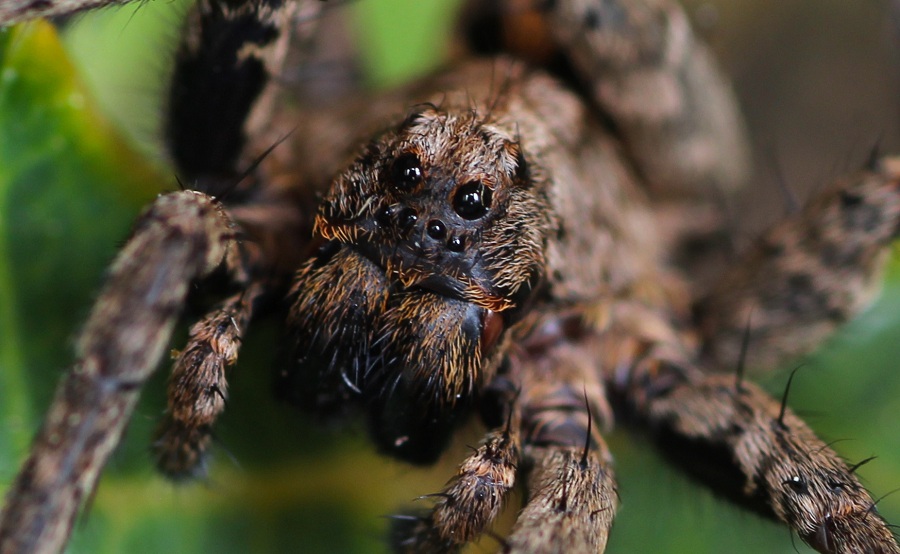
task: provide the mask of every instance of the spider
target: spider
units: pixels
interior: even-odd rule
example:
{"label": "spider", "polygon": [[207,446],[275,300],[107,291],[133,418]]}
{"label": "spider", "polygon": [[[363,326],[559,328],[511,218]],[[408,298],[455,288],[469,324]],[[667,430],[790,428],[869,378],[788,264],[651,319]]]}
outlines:
{"label": "spider", "polygon": [[[567,396],[563,394],[564,406],[566,413],[570,415],[572,419],[563,418],[564,425],[561,425],[559,433],[551,433],[550,438],[544,438],[543,440],[551,442],[558,441],[561,436],[566,438],[568,447],[573,448],[576,442],[580,446],[576,451],[580,454],[579,463],[587,465],[590,457],[594,455],[590,452],[594,449],[602,450],[601,443],[599,438],[589,441],[586,447],[584,441],[591,437],[596,428],[591,427],[592,416],[596,419],[595,424],[601,423],[604,410],[602,405],[591,407],[591,400],[595,400],[593,391],[589,394],[587,385],[582,384],[582,391],[584,394],[584,403],[577,405],[569,398],[571,391],[566,391]],[[527,397],[529,393],[529,387],[520,385],[522,383],[513,383],[511,390],[501,388],[497,393],[501,395],[506,394],[503,400],[496,403],[500,408],[494,407],[502,412],[503,417],[489,416],[486,418],[490,421],[492,417],[496,421],[497,429],[502,429],[508,433],[514,428],[513,421],[524,417],[527,421],[530,417],[533,423],[535,419],[540,419],[537,415],[533,414],[524,416],[516,411],[516,407],[520,402],[528,406]],[[388,437],[390,440],[381,439],[382,447],[389,449],[394,448],[399,450],[399,455],[404,457],[431,456],[431,453],[427,452],[423,453],[422,446],[420,445],[412,447],[412,452],[408,452],[403,450],[411,442],[416,445],[416,441],[425,440],[420,436],[416,438],[415,434],[411,440],[404,431],[398,432],[397,427],[404,422],[378,420],[376,424],[376,432],[381,431],[393,434]],[[406,157],[396,156],[393,162],[388,170],[396,182],[400,183],[411,174],[414,179],[419,179],[415,176],[420,172],[427,173],[420,165],[416,165],[416,161],[407,155]],[[493,192],[486,191],[493,191],[491,186],[485,184],[486,188],[477,188],[459,197],[462,198],[470,198],[477,195],[481,200],[475,202],[476,210],[472,213],[472,202],[468,201],[462,203],[467,207],[463,211],[469,215],[480,213],[482,209],[491,210],[491,205],[484,206],[491,203],[488,199]],[[730,375],[728,391],[736,395],[745,394],[755,397],[756,392],[745,392],[753,390],[752,385],[745,383],[733,375]],[[469,301],[469,304],[484,305],[490,306],[490,310],[502,313],[510,308],[501,305],[491,304],[494,299],[489,296],[483,296],[465,297]],[[552,339],[549,346],[540,341],[535,344],[525,341],[527,348],[543,352],[545,349],[549,349],[550,357],[556,356],[560,356],[565,360],[566,353],[565,349],[559,350],[552,343]],[[437,292],[444,293],[440,296],[446,295],[452,299],[460,300],[453,295],[460,294],[452,290],[448,291],[447,288],[453,289],[453,283],[439,283],[437,284],[429,284],[423,287],[429,294]],[[356,393],[356,389],[361,388],[359,381],[360,377],[352,374],[347,375],[343,374],[345,372],[339,372],[341,381],[350,381],[341,394],[346,394]],[[781,426],[792,427],[796,431],[800,423],[795,423],[791,418],[790,411],[787,412],[779,412],[776,419],[773,414],[773,418]],[[335,251],[335,245],[332,243],[329,247],[318,251],[317,258],[323,259],[327,256],[339,256],[346,255],[345,248],[343,245]],[[328,386],[323,388],[317,387],[313,389],[313,395],[317,397],[321,394],[319,390],[324,390],[326,394],[337,394],[337,391],[341,391],[340,386],[340,382],[336,383],[328,383]],[[420,119],[427,120],[431,113],[432,108],[441,109],[441,103],[431,107],[426,106],[426,110],[420,113],[416,112],[411,121],[413,124],[420,123]],[[415,533],[425,533],[425,537],[421,539],[427,543],[431,539],[428,535],[428,530],[414,529],[414,533],[401,536],[400,544],[405,544],[411,537],[422,536]],[[326,236],[330,232],[334,237],[341,238],[337,231],[327,229],[329,215],[326,210],[323,217],[324,221],[321,223],[321,227],[326,230],[322,231],[324,238],[328,239],[330,237]],[[303,332],[310,333],[306,331],[302,329],[308,329],[313,326],[306,324],[300,324],[301,329],[299,332],[301,336],[301,341],[306,341],[314,344],[319,338],[314,335],[303,337]],[[801,480],[794,480],[792,475],[792,479],[783,483],[792,490],[795,488],[801,489],[809,485],[809,483],[805,483]],[[493,324],[485,323],[490,320],[485,315],[481,316],[482,335],[481,340],[487,340],[484,338],[490,334],[484,333],[483,329],[490,329]],[[314,272],[329,266],[330,261],[326,260],[317,268],[315,262],[307,266],[307,272]],[[532,442],[541,443],[540,432],[547,427],[535,426],[537,428],[532,430],[533,434],[531,438]],[[371,408],[377,415],[386,417],[389,416],[389,410],[383,407]],[[819,540],[820,546],[826,546],[830,536],[827,532],[823,537],[812,537],[813,542]],[[188,461],[178,458],[171,462],[176,465],[190,463],[191,456],[194,452],[194,450],[187,451],[188,457]],[[528,155],[525,156],[525,163],[521,163],[519,157],[510,155],[512,160],[514,158],[516,168],[527,166]],[[292,391],[303,388],[304,383],[296,383],[290,380],[288,389]],[[608,508],[599,508],[591,512],[592,516],[604,514],[610,511]],[[507,368],[501,368],[496,370],[502,376],[507,376],[512,375]],[[678,403],[677,409],[682,410],[690,406],[690,401]],[[298,298],[302,298],[304,294],[314,294],[311,292],[307,293],[301,288],[294,293]],[[452,401],[451,397],[448,401],[448,398],[436,398],[431,402],[435,403],[448,402]],[[388,218],[402,217],[403,211],[389,214]],[[326,398],[321,402],[327,406],[330,406],[334,399],[330,398]],[[566,425],[571,425],[577,432],[568,433],[573,436],[566,437],[568,432],[572,429],[566,429]],[[312,305],[324,305],[328,306],[333,304],[329,302],[313,302]],[[515,533],[507,546],[516,546]],[[345,362],[343,363],[334,365],[341,365],[353,369],[353,364]],[[567,498],[568,491],[564,487],[561,498]],[[577,333],[585,332],[578,325],[574,325]],[[438,388],[437,393],[446,392],[446,387],[443,386]],[[547,412],[553,413],[559,407],[552,407]],[[293,380],[296,373],[289,373],[288,378]],[[390,225],[375,220],[375,225],[380,223],[386,227]],[[847,487],[846,483],[834,487],[838,488]],[[528,335],[532,337],[537,336],[543,337],[547,340],[546,335]],[[568,513],[567,509],[557,509],[562,513]],[[351,345],[359,340],[347,340]],[[389,343],[402,342],[398,340],[390,340]],[[543,422],[552,427],[553,421],[548,422]],[[580,442],[575,440],[574,436],[578,436],[581,440]],[[817,449],[817,453],[821,454],[825,450]],[[418,526],[419,520],[404,520],[415,522]],[[514,327],[517,323],[515,318],[512,318]],[[278,156],[273,150],[272,158]],[[530,409],[535,410],[535,406],[533,402]],[[671,355],[671,353],[667,353],[664,349],[662,354]],[[456,390],[456,394],[465,394],[465,390],[462,393]],[[853,204],[853,200],[848,200],[847,204]],[[741,325],[735,325],[732,321],[732,326],[737,328]],[[235,327],[241,327],[236,323],[231,323]],[[308,344],[304,352],[311,349]],[[391,329],[395,329],[399,326],[389,326]],[[398,224],[390,219],[389,223],[394,224]],[[426,435],[430,435],[430,430],[426,430]],[[480,216],[471,218],[471,219],[478,220]],[[663,430],[667,429],[666,425],[659,424],[663,426]],[[652,391],[652,386],[649,393],[658,394]],[[289,355],[297,358],[298,354]],[[363,263],[362,268],[369,267]],[[462,219],[471,220],[467,216]],[[525,395],[525,400],[521,399],[523,394]],[[750,359],[753,359],[752,349]],[[365,365],[368,367],[370,364],[368,361]],[[537,410],[539,416],[542,410]],[[561,481],[566,484],[566,478]],[[571,320],[564,320],[569,324]],[[550,340],[554,334],[550,333]],[[331,373],[332,377],[338,374]],[[329,320],[327,316],[322,319]],[[386,356],[382,351],[381,356]],[[476,208],[479,204],[481,204],[480,208]],[[422,409],[428,409],[427,405]],[[491,96],[487,93],[486,98]],[[570,340],[576,337],[569,337]],[[420,164],[422,160],[417,160]],[[483,178],[487,181],[487,176]],[[402,270],[397,272],[402,274]],[[413,308],[403,308],[407,310]],[[673,362],[678,360],[668,360]],[[434,390],[429,392],[434,394]],[[440,500],[437,504],[441,505]],[[479,72],[483,74],[484,70]],[[472,308],[466,308],[468,311]],[[542,329],[546,331],[546,328],[540,328]],[[339,405],[343,402],[337,402]],[[571,419],[575,420],[574,424]],[[442,432],[437,434],[443,435]],[[447,539],[441,538],[442,541]],[[454,198],[458,197],[454,194]],[[328,198],[326,195],[326,203]],[[458,214],[462,216],[466,214]],[[415,263],[411,264],[415,267]],[[439,449],[436,445],[435,449]],[[457,306],[457,309],[462,309]],[[734,356],[735,360],[738,357]],[[575,449],[570,452],[575,452]],[[463,186],[468,186],[468,182],[467,184]],[[360,337],[353,337],[357,339]],[[438,362],[441,360],[434,360]],[[528,317],[522,316],[526,318],[523,321]],[[469,235],[464,236],[469,237]]]}

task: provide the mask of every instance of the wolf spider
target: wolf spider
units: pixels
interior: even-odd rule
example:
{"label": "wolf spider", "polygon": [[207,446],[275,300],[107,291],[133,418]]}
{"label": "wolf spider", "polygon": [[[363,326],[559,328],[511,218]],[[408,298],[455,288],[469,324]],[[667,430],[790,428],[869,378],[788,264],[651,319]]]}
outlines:
{"label": "wolf spider", "polygon": [[[472,48],[497,57],[465,61],[425,81],[356,105],[349,99],[334,111],[311,112],[283,103],[265,75],[277,73],[290,55],[287,27],[302,18],[301,40],[313,33],[319,4],[204,0],[194,9],[176,61],[168,107],[167,140],[184,190],[161,196],[144,211],[118,256],[77,344],[77,361],[61,384],[25,465],[9,490],[0,525],[0,552],[59,551],[129,418],[141,388],[164,354],[175,323],[196,287],[219,297],[194,326],[169,379],[169,408],[152,445],[158,467],[174,479],[202,475],[215,421],[229,395],[226,380],[251,319],[284,306],[287,324],[276,378],[281,396],[328,418],[361,413],[381,451],[414,463],[433,463],[461,423],[476,413],[489,431],[426,511],[395,517],[390,540],[401,551],[454,551],[488,530],[516,485],[527,498],[508,537],[499,539],[503,551],[603,551],[620,500],[605,435],[617,421],[641,428],[672,461],[728,499],[781,522],[820,552],[899,552],[894,537],[850,465],[813,434],[782,398],[773,398],[744,377],[744,367],[767,370],[816,347],[869,302],[900,218],[900,160],[878,157],[816,194],[811,202],[768,231],[704,288],[694,270],[710,261],[696,247],[716,250],[725,223],[709,190],[728,195],[746,181],[746,148],[742,125],[727,86],[678,6],[663,0],[511,2],[496,11],[474,4],[467,18],[468,29],[508,26],[509,40],[473,41]],[[514,48],[521,37],[538,38],[539,48]],[[23,5],[28,16],[53,2]],[[517,57],[494,52],[511,47]]]}

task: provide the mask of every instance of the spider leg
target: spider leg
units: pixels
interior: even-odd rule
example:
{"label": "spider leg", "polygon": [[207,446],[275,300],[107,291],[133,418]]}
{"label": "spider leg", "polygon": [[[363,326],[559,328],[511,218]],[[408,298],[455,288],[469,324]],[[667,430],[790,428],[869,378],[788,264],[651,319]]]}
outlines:
{"label": "spider leg", "polygon": [[114,4],[124,4],[133,0],[57,0],[45,2],[25,2],[14,0],[0,2],[0,25],[7,25],[42,17],[48,17],[61,16],[79,11],[102,7]]}
{"label": "spider leg", "polygon": [[209,274],[224,262],[233,266],[236,253],[233,225],[218,202],[201,192],[187,191],[160,196],[138,219],[132,236],[112,264],[105,285],[77,341],[77,362],[63,379],[27,459],[11,487],[0,521],[0,552],[59,552],[64,546],[80,506],[95,487],[99,474],[124,430],[141,389],[162,358],[192,281]]}
{"label": "spider leg", "polygon": [[897,236],[900,220],[900,159],[886,158],[874,162],[871,166],[837,181],[813,198],[804,209],[767,231],[718,282],[716,287],[698,303],[697,313],[704,343],[705,364],[714,368],[731,367],[738,358],[745,331],[749,328],[748,368],[773,369],[788,359],[810,352],[832,334],[838,327],[864,309],[874,297],[879,287],[892,242]]}
{"label": "spider leg", "polygon": [[873,500],[846,463],[789,409],[750,383],[736,384],[734,376],[711,375],[696,379],[688,379],[650,400],[642,411],[664,450],[691,473],[731,499],[787,525],[812,547],[823,553],[897,553],[900,549],[887,523],[878,515]]}
{"label": "spider leg", "polygon": [[[249,240],[242,243],[241,256],[230,280],[240,289],[192,327],[188,344],[178,355],[168,384],[168,408],[153,445],[158,467],[168,476],[179,479],[204,473],[204,456],[210,443],[212,425],[225,406],[227,395],[226,371],[237,362],[242,333],[247,329],[261,296],[274,285],[271,273],[285,273],[294,267],[294,259],[279,252],[303,251],[297,242],[286,246],[283,236],[306,236],[293,205],[262,184],[260,165],[281,140],[269,137],[267,126],[279,88],[273,84],[283,64],[296,18],[315,19],[319,3],[245,2],[230,3],[206,0],[197,3],[188,16],[188,25],[179,49],[170,88],[166,135],[169,149],[180,174],[192,186],[220,197]],[[301,34],[314,32],[315,24],[295,29]]]}
{"label": "spider leg", "polygon": [[402,552],[454,552],[483,532],[499,514],[519,469],[524,471],[528,499],[509,538],[504,542],[505,552],[601,552],[605,547],[618,501],[610,454],[594,422],[611,423],[611,412],[605,401],[605,392],[593,361],[581,345],[561,344],[537,351],[519,352],[511,356],[509,369],[498,381],[520,381],[521,388],[506,425],[489,433],[479,447],[461,465],[457,474],[440,493],[433,509],[423,517],[403,517],[394,528],[395,547]]}
{"label": "spider leg", "polygon": [[205,471],[204,457],[212,439],[212,425],[224,409],[228,395],[226,372],[236,363],[243,330],[249,325],[255,303],[263,293],[261,282],[254,282],[246,289],[228,298],[218,307],[192,326],[188,345],[177,355],[167,389],[169,407],[165,418],[158,429],[153,447],[159,469],[172,478],[192,477]]}
{"label": "spider leg", "polygon": [[399,552],[454,552],[480,535],[501,512],[508,494],[513,489],[520,453],[519,435],[516,430],[515,421],[510,421],[510,426],[490,432],[475,451],[459,467],[458,471],[441,492],[432,496],[439,498],[431,511],[424,517],[398,520],[401,524],[394,527],[393,533],[395,550]]}
{"label": "spider leg", "polygon": [[590,96],[612,121],[624,140],[630,156],[652,188],[670,194],[674,191],[708,191],[711,185],[728,192],[746,183],[750,167],[746,134],[733,93],[707,47],[695,37],[687,17],[678,2],[669,0],[568,0],[539,3],[548,20],[550,33],[563,49]]}
{"label": "spider leg", "polygon": [[[804,209],[766,232],[698,305],[704,365],[717,370],[734,365],[746,339],[751,347],[746,349],[747,365],[764,370],[812,350],[870,302],[880,282],[891,242],[895,239],[900,215],[899,166],[896,159],[883,159],[856,173],[840,179],[814,197]],[[737,382],[729,375],[694,376],[649,399],[645,414],[658,433],[665,452],[686,454],[682,464],[701,472],[701,477],[715,480],[714,487],[740,502],[786,523],[813,547],[822,552],[900,552],[892,533],[876,511],[874,503],[848,466],[795,415],[752,385]]]}
{"label": "spider leg", "polygon": [[[181,179],[194,189],[161,196],[138,218],[132,236],[111,265],[106,283],[77,342],[77,362],[62,381],[29,456],[9,491],[0,520],[0,552],[57,552],[63,549],[80,506],[94,489],[103,466],[120,439],[142,387],[162,358],[192,282],[202,279],[224,264],[230,279],[246,288],[240,298],[232,298],[200,324],[182,360],[197,366],[180,365],[176,381],[185,377],[196,386],[211,385],[224,395],[224,382],[217,379],[222,364],[232,361],[236,348],[237,327],[244,327],[259,293],[255,264],[243,260],[251,246],[238,244],[239,228],[216,196],[228,196],[244,183],[240,192],[259,204],[267,194],[258,190],[255,171],[259,157],[246,147],[247,137],[262,127],[269,74],[282,57],[286,35],[279,32],[292,21],[293,3],[270,2],[222,3],[202,1],[195,8],[177,59],[169,98],[167,139]],[[181,404],[196,432],[218,411],[221,398],[200,397],[200,407],[191,402]],[[204,437],[169,441],[165,446],[188,458],[184,465],[198,461]],[[220,334],[216,326],[227,313],[232,313]],[[172,472],[190,473],[190,468],[172,469],[170,456],[165,463]],[[276,231],[264,227],[259,231],[263,238]],[[207,355],[195,355],[206,346],[211,348]],[[173,410],[174,419],[185,413]],[[267,250],[262,259],[271,261]]]}
{"label": "spider leg", "polygon": [[678,466],[725,497],[747,508],[786,524],[811,546],[823,553],[900,552],[888,525],[877,513],[873,500],[846,463],[782,402],[773,399],[755,385],[733,375],[707,374],[692,362],[694,349],[681,333],[649,333],[640,329],[647,326],[646,318],[636,327],[621,319],[607,338],[607,350],[614,351],[615,345],[633,343],[621,351],[615,367],[624,360],[628,369],[611,375],[616,392],[621,391],[636,417],[648,426],[662,451]]}
{"label": "spider leg", "polygon": [[169,151],[180,176],[189,186],[225,198],[241,183],[253,185],[253,179],[244,179],[255,169],[260,153],[248,147],[248,138],[255,138],[264,132],[272,110],[272,98],[276,94],[275,79],[284,61],[298,4],[273,0],[226,2],[203,0],[196,4],[188,15],[186,29],[177,52],[169,91],[165,133]]}
{"label": "spider leg", "polygon": [[506,542],[504,552],[562,553],[569,552],[604,552],[618,503],[615,481],[604,447],[600,450],[557,446],[526,446],[523,453],[528,467],[527,485],[528,500]]}
{"label": "spider leg", "polygon": [[523,424],[523,468],[525,473],[527,501],[506,543],[506,552],[602,552],[605,548],[618,504],[618,497],[611,456],[595,422],[610,426],[612,417],[590,348],[591,344],[559,344],[532,352],[521,368]]}

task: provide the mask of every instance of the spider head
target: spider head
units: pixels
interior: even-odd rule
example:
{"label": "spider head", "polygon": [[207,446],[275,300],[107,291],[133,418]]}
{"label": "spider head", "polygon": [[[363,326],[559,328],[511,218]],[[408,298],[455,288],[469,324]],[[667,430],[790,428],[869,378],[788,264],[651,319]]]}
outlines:
{"label": "spider head", "polygon": [[[348,169],[337,177],[317,213],[315,232],[325,245],[300,271],[293,291],[292,324],[298,341],[291,360],[298,382],[314,374],[313,387],[302,385],[301,403],[342,403],[356,394],[366,402],[378,429],[395,429],[411,416],[445,422],[469,403],[481,385],[490,379],[499,364],[508,327],[522,314],[543,276],[551,216],[544,186],[537,185],[520,144],[500,128],[486,123],[469,111],[452,113],[428,106],[369,143]],[[399,431],[381,441],[400,448],[417,433]]]}
{"label": "spider head", "polygon": [[532,289],[543,268],[545,239],[549,225],[547,201],[540,187],[535,187],[521,145],[498,127],[483,123],[474,112],[449,113],[430,106],[409,116],[399,127],[370,142],[362,155],[336,181],[320,206],[315,229],[325,238],[349,244],[385,271],[388,278],[407,288],[419,288],[499,312],[517,308]]}

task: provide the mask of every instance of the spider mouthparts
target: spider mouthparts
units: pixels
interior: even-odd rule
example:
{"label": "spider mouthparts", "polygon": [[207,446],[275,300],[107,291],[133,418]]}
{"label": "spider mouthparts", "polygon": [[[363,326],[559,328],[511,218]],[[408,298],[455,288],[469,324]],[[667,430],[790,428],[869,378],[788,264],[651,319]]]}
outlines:
{"label": "spider mouthparts", "polygon": [[837,554],[837,550],[834,541],[834,525],[833,518],[829,515],[813,532],[802,535],[801,539],[814,549],[824,554]]}

